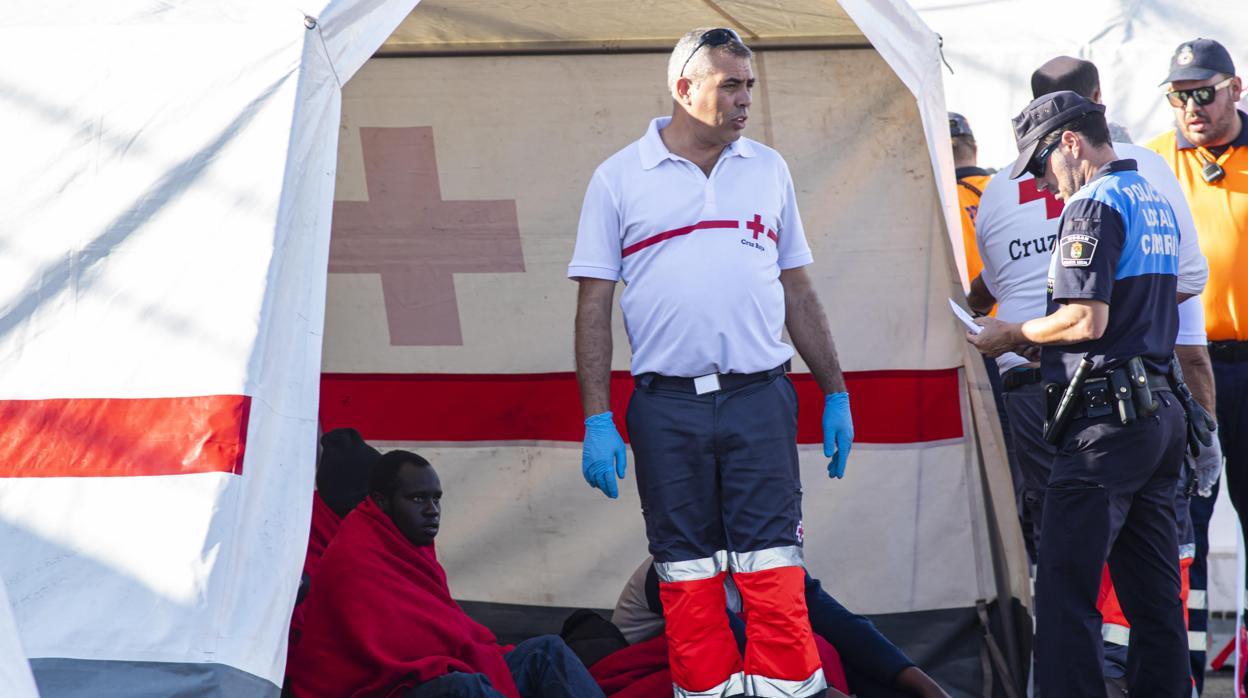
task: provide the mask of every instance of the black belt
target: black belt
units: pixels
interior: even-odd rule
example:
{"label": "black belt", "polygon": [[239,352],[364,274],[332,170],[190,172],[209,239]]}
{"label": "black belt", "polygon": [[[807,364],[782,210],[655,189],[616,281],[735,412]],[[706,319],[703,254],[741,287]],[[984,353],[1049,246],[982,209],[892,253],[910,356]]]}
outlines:
{"label": "black belt", "polygon": [[1248,361],[1248,342],[1242,341],[1218,341],[1209,343],[1208,348],[1211,359],[1226,362],[1241,362]]}
{"label": "black belt", "polygon": [[[634,377],[636,387],[644,389],[655,388],[696,394],[695,378],[667,376],[656,373],[644,373]],[[786,373],[790,365],[787,361],[784,365],[765,371],[745,374],[741,373],[732,373],[718,374],[719,392],[734,390],[750,384],[771,379]]]}
{"label": "black belt", "polygon": [[1002,385],[1004,391],[1011,391],[1024,386],[1040,383],[1042,379],[1040,368],[1032,368],[1016,367],[1007,371],[1002,376]]}
{"label": "black belt", "polygon": [[[1153,391],[1172,391],[1173,389],[1167,376],[1153,373],[1148,373],[1148,382],[1149,388]],[[1071,416],[1072,419],[1078,419],[1086,417],[1088,404],[1086,399],[1083,399],[1073,412]],[[1089,388],[1095,387],[1097,383],[1108,382],[1108,377],[1103,375],[1094,378],[1090,378],[1085,381],[1084,386],[1085,396]],[[1111,405],[1113,404],[1111,395]]]}

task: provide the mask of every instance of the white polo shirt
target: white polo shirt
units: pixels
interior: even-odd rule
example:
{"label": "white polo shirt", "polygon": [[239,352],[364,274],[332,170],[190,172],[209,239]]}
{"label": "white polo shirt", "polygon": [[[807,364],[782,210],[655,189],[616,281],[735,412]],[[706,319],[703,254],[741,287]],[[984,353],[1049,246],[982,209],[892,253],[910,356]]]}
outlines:
{"label": "white polo shirt", "polygon": [[[997,319],[1009,322],[1020,322],[1046,315],[1048,272],[1063,208],[1062,203],[1037,191],[1032,176],[1028,174],[1016,180],[1010,180],[1006,171],[994,176],[984,188],[976,218],[976,238],[984,266],[981,278],[998,302]],[[1200,294],[1208,275],[1207,262],[1200,251],[1190,210],[1173,172],[1159,155],[1141,146],[1114,142],[1113,147],[1119,158],[1136,160],[1139,173],[1172,203],[1180,233],[1178,292]],[[1200,303],[1188,301],[1180,305],[1178,344],[1201,344],[1205,343],[1203,309]],[[999,370],[1003,372],[1027,362],[1021,357],[1011,354],[998,359]]]}
{"label": "white polo shirt", "polygon": [[620,303],[633,354],[631,368],[633,375],[651,372],[672,376],[694,377],[714,373],[751,373],[775,368],[792,357],[793,349],[780,339],[785,319],[784,291],[778,277],[781,270],[805,266],[813,261],[800,219],[791,177],[785,161],[775,150],[744,137],[726,147],[709,177],[695,164],[668,151],[659,134],[671,117],[653,119],[645,135],[603,162],[594,173],[587,190],[568,277],[625,281]]}

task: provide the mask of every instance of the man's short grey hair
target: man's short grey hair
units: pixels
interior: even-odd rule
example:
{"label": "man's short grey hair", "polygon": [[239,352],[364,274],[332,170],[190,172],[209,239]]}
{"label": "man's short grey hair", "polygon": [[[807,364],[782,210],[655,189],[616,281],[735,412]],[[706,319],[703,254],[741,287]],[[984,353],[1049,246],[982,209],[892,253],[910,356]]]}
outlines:
{"label": "man's short grey hair", "polygon": [[[677,81],[682,77],[682,67],[684,67],[683,77],[689,78],[694,82],[698,82],[710,72],[710,56],[712,52],[720,52],[748,59],[752,58],[753,52],[743,44],[733,41],[714,47],[707,45],[697,48],[702,36],[715,27],[700,27],[687,32],[676,44],[669,58],[667,75],[669,91],[675,97]],[[693,54],[696,47],[697,53]]]}

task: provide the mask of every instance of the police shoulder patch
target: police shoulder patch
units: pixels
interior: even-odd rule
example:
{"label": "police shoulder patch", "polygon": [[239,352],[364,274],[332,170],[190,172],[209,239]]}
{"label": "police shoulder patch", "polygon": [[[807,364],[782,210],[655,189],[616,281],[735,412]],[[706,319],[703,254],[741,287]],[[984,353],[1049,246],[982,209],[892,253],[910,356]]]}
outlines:
{"label": "police shoulder patch", "polygon": [[1060,261],[1062,266],[1067,268],[1074,267],[1086,267],[1090,265],[1094,256],[1097,244],[1097,238],[1084,234],[1069,234],[1061,238],[1059,243],[1060,249]]}

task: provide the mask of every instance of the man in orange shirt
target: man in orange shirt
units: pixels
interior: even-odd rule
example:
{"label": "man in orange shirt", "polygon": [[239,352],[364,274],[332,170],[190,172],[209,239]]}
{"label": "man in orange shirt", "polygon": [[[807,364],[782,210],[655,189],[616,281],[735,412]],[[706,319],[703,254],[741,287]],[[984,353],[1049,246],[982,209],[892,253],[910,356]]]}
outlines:
{"label": "man in orange shirt", "polygon": [[[1248,115],[1236,108],[1243,86],[1227,49],[1212,39],[1196,39],[1180,44],[1172,58],[1170,72],[1164,83],[1167,98],[1174,111],[1176,128],[1157,136],[1146,145],[1167,160],[1180,182],[1192,211],[1201,250],[1209,261],[1209,278],[1202,295],[1216,394],[1217,431],[1226,460],[1227,487],[1243,528],[1248,520]],[[1192,516],[1197,525],[1211,517],[1214,497],[1192,500]],[[1193,386],[1193,392],[1199,397],[1202,393]]]}
{"label": "man in orange shirt", "polygon": [[972,131],[965,117],[955,112],[949,112],[948,117],[952,142],[956,177],[967,271],[967,280],[974,279],[982,272],[983,265],[978,250],[975,235],[975,219],[983,190],[991,177],[991,173],[977,166],[977,145]]}

